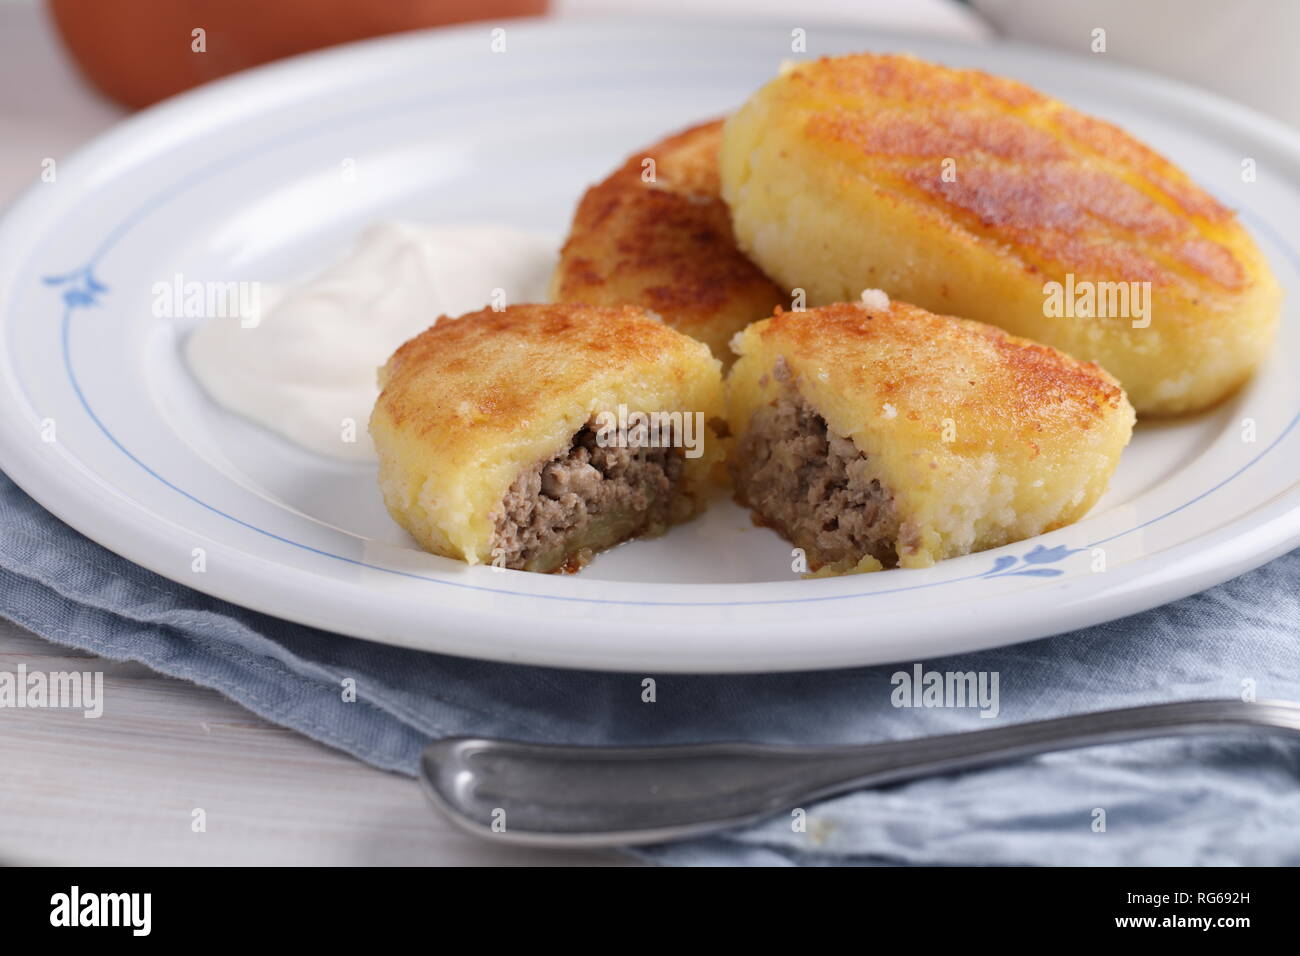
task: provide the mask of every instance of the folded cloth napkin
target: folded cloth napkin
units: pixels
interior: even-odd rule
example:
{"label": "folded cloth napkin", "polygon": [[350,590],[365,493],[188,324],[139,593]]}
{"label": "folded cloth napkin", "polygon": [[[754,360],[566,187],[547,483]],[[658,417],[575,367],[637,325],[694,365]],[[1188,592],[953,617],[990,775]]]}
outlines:
{"label": "folded cloth napkin", "polygon": [[[810,674],[703,676],[590,673],[480,662],[394,648],[310,629],[245,610],[182,587],[122,559],[66,527],[0,474],[0,613],[49,639],[213,687],[260,715],[389,770],[413,775],[421,748],[435,736],[470,734],[581,744],[636,744],[721,740],[828,744],[907,738],[1148,702],[1243,695],[1300,700],[1300,551],[1189,599],[1113,623],[1010,648],[923,662],[923,672],[974,672],[998,676],[997,716],[982,718],[978,707],[899,707],[906,686],[895,674],[914,675],[913,663]],[[672,864],[1300,864],[1300,747],[1290,741],[1245,735],[1145,742],[1054,754],[994,768],[852,793],[721,836],[637,850],[647,859]],[[643,701],[643,679],[655,677],[655,702]],[[343,680],[355,680],[357,701],[344,701]]]}

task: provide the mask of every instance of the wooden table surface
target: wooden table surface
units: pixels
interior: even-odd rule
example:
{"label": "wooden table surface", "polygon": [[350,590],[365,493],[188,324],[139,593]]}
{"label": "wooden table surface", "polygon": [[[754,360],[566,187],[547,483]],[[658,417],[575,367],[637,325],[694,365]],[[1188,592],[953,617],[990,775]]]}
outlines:
{"label": "wooden table surface", "polygon": [[[633,862],[617,852],[551,852],[498,845],[458,832],[432,809],[413,779],[379,770],[256,716],[212,690],[162,676],[139,664],[114,662],[48,642],[7,621],[0,621],[0,671],[98,670],[104,672],[104,713],[91,720],[75,710],[0,709],[0,864],[157,865],[618,865]],[[191,823],[196,807],[205,811],[206,832],[193,832]]]}

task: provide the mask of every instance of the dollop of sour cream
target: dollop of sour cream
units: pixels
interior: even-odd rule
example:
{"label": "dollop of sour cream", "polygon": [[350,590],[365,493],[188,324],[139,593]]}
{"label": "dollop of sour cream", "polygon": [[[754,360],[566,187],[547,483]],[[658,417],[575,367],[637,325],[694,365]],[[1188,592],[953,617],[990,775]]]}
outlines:
{"label": "dollop of sour cream", "polygon": [[440,315],[456,316],[486,307],[543,301],[556,260],[556,244],[548,238],[507,227],[478,225],[436,226],[383,222],[364,231],[350,254],[299,286],[260,290],[259,315],[213,317],[194,330],[185,342],[185,356],[192,373],[215,401],[305,447],[331,457],[361,462],[376,457],[365,425],[378,394],[377,371],[400,344],[432,325]]}

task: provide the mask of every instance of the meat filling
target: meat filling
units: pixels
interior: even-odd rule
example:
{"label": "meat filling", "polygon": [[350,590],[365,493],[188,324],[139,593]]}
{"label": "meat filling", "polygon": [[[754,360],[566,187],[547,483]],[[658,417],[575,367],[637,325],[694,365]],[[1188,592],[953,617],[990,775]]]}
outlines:
{"label": "meat filling", "polygon": [[[868,475],[868,460],[851,440],[830,432],[824,419],[792,389],[785,396],[755,412],[739,444],[732,468],[739,498],[764,521],[807,552],[813,567],[830,564],[853,565],[869,554],[888,567],[896,566],[899,523],[891,492]],[[780,382],[789,379],[780,366],[773,374]]]}
{"label": "meat filling", "polygon": [[679,507],[683,459],[680,447],[625,448],[599,445],[595,429],[589,424],[576,434],[569,449],[519,475],[506,494],[496,515],[492,547],[493,563],[509,568],[542,571],[577,568],[589,560],[592,552],[640,535],[662,533],[672,522]]}

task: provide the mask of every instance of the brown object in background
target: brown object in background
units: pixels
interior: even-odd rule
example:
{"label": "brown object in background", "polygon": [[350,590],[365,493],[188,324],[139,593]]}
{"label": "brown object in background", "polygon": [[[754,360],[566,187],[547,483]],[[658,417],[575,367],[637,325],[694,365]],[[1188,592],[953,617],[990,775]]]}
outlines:
{"label": "brown object in background", "polygon": [[[79,0],[50,0],[49,8],[65,44],[86,76],[102,93],[130,107],[139,108],[230,73],[287,56],[358,39],[408,30],[476,20],[544,14],[549,0],[386,0],[377,4],[355,0]],[[193,52],[193,30],[204,29],[206,52]]]}

